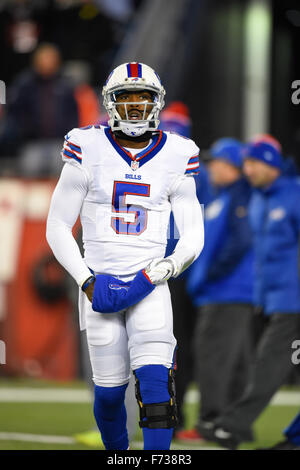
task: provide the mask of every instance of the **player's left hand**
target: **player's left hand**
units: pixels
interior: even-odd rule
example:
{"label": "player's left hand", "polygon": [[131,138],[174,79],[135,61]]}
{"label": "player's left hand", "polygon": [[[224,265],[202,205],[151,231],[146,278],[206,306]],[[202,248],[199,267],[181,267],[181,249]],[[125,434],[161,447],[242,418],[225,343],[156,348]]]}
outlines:
{"label": "player's left hand", "polygon": [[175,274],[176,270],[176,266],[174,260],[167,258],[158,258],[160,259],[155,259],[146,267],[145,271],[148,276],[153,284],[158,284],[166,281]]}

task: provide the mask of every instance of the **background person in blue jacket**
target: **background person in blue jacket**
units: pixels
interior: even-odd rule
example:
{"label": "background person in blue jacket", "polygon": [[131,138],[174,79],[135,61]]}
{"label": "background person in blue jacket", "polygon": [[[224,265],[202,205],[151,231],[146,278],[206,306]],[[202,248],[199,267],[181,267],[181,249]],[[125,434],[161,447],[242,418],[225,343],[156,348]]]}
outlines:
{"label": "background person in blue jacket", "polygon": [[235,406],[228,408],[224,414],[216,420],[211,439],[226,447],[236,448],[240,442],[253,439],[251,428],[252,424],[264,409],[280,386],[284,384],[294,365],[291,359],[293,342],[300,337],[300,284],[298,263],[300,224],[300,181],[294,177],[282,176],[283,160],[279,150],[269,143],[262,141],[250,144],[246,149],[244,164],[244,171],[251,184],[257,189],[254,193],[249,208],[250,221],[254,235],[255,259],[255,285],[254,292],[255,304],[261,307],[268,318],[268,322],[260,339],[255,355],[253,370],[245,394]]}
{"label": "background person in blue jacket", "polygon": [[207,163],[210,178],[218,193],[205,210],[205,246],[199,258],[190,269],[187,282],[188,291],[199,312],[195,334],[195,345],[196,377],[201,393],[201,408],[196,430],[185,431],[181,436],[182,440],[195,438],[206,437],[206,430],[212,426],[212,421],[222,413],[227,405],[240,396],[244,390],[251,358],[251,331],[253,284],[253,257],[252,240],[248,219],[248,205],[252,189],[242,175],[242,144],[234,139],[225,138],[217,141],[210,149],[211,160]]}

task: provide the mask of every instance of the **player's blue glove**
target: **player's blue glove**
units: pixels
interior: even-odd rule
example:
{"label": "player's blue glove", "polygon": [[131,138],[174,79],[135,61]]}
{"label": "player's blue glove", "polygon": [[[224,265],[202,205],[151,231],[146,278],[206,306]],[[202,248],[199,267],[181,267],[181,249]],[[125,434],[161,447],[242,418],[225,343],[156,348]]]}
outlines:
{"label": "player's blue glove", "polygon": [[124,282],[112,276],[106,275],[96,275],[96,280],[94,285],[92,306],[93,310],[102,313],[113,313],[118,312],[136,304],[154,290],[155,286],[148,277],[144,270],[140,270],[131,282]]}

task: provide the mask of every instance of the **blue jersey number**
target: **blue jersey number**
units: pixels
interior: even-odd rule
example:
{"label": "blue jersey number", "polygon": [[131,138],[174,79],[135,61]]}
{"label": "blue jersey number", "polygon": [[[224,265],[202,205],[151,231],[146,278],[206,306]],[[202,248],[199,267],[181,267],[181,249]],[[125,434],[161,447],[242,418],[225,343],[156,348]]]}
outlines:
{"label": "blue jersey number", "polygon": [[[113,212],[117,213],[116,217],[112,217],[111,222],[112,227],[117,234],[134,235],[140,235],[147,227],[147,209],[143,208],[142,206],[130,204],[126,204],[126,195],[134,195],[144,197],[150,197],[150,185],[148,184],[136,183],[120,181],[114,181],[112,204]],[[134,214],[134,222],[128,222],[124,220],[124,214]]]}

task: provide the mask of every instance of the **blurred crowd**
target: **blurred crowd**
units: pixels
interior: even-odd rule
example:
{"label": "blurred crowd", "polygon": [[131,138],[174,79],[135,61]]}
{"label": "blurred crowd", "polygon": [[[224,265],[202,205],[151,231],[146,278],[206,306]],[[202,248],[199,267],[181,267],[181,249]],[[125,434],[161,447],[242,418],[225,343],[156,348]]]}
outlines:
{"label": "blurred crowd", "polygon": [[2,0],[0,7],[0,46],[2,53],[1,79],[6,85],[6,105],[0,98],[0,143],[1,173],[18,174],[22,176],[56,175],[60,170],[59,161],[55,157],[65,133],[73,127],[81,127],[100,119],[99,90],[111,67],[117,48],[123,38],[132,16],[141,2],[140,0],[118,0],[111,2],[104,0]]}
{"label": "blurred crowd", "polygon": [[[278,140],[269,134],[254,135],[250,142],[241,142],[232,136],[223,136],[200,154],[201,170],[195,180],[199,202],[203,205],[205,225],[205,247],[197,261],[177,279],[169,281],[174,311],[174,333],[178,343],[176,380],[179,424],[175,437],[185,440],[209,439],[229,443],[233,447],[243,440],[253,440],[252,424],[264,409],[280,386],[287,383],[299,383],[299,374],[291,360],[293,341],[300,338],[300,283],[299,279],[300,183],[299,170],[291,157],[287,158]],[[106,122],[98,95],[102,83],[112,63],[116,46],[122,37],[138,1],[10,0],[0,5],[0,41],[5,67],[1,78],[7,86],[7,103],[0,105],[0,142],[1,174],[34,178],[58,176],[62,163],[59,157],[63,137],[71,128]],[[171,102],[161,114],[160,128],[177,132],[187,137],[191,136],[192,124],[188,108],[182,102]],[[187,387],[192,381],[196,382],[201,395],[201,405],[196,428],[186,432],[183,404]],[[167,255],[173,251],[178,236],[171,216]],[[222,431],[216,438],[216,430]]]}

